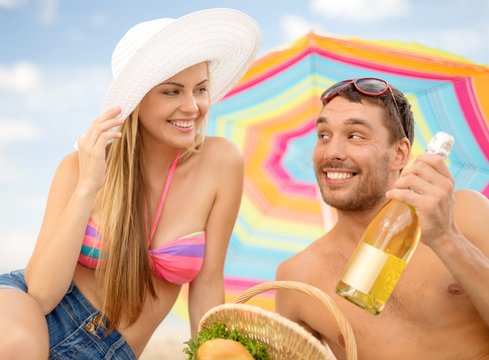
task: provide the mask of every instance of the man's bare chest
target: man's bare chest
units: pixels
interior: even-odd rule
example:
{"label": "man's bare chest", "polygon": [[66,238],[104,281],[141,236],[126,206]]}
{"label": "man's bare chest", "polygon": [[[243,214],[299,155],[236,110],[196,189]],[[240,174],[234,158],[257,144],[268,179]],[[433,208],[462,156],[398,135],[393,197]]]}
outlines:
{"label": "man's bare chest", "polygon": [[[317,284],[322,283],[322,287],[340,306],[349,320],[355,332],[359,349],[364,349],[380,343],[398,345],[382,349],[387,352],[395,350],[395,346],[405,347],[406,351],[417,351],[423,342],[420,336],[427,336],[434,333],[441,337],[446,333],[447,339],[455,334],[446,330],[458,332],[457,327],[462,326],[470,321],[480,321],[472,304],[460,286],[445,266],[431,250],[421,243],[403,274],[381,314],[376,316],[370,314],[335,294],[334,290],[337,282],[349,257],[343,253],[327,252],[329,260],[325,258],[320,280]],[[321,311],[311,303],[303,307],[304,311],[303,320],[328,340],[333,349],[341,349],[343,345],[343,340],[333,318]]]}

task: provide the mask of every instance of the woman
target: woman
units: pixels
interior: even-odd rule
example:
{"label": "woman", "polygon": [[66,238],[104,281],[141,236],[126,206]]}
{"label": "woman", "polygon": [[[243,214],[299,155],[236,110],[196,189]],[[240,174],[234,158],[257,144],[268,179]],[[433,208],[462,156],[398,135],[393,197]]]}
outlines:
{"label": "woman", "polygon": [[114,81],[105,98],[102,113],[78,142],[78,150],[62,160],[53,179],[38,240],[26,270],[0,276],[0,349],[0,359],[7,354],[9,359],[65,359],[134,359],[140,356],[151,335],[173,306],[182,284],[189,283],[189,310],[192,335],[197,329],[199,320],[208,309],[224,301],[223,270],[226,251],[240,203],[243,183],[243,159],[236,146],[224,139],[205,136],[205,125],[210,105],[226,94],[242,76],[256,54],[261,39],[258,25],[245,14],[229,9],[211,9],[196,12],[177,19],[159,19],[135,25],[118,43],[111,58]]}

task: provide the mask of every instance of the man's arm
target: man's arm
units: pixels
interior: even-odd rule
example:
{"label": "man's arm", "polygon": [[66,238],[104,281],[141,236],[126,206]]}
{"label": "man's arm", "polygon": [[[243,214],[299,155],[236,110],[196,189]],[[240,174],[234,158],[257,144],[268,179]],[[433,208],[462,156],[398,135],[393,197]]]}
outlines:
{"label": "man's arm", "polygon": [[455,217],[456,225],[460,231],[450,236],[446,236],[438,241],[432,243],[431,247],[444,263],[464,289],[485,322],[489,325],[489,286],[487,286],[489,277],[489,201],[483,194],[468,190],[464,190],[455,193]]}

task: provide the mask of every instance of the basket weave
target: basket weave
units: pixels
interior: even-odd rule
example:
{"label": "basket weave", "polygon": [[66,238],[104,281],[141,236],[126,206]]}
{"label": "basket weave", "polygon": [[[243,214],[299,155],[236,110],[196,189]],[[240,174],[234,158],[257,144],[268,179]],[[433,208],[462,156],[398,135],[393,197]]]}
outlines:
{"label": "basket weave", "polygon": [[300,359],[335,360],[335,358],[325,346],[316,338],[296,323],[274,312],[243,303],[258,294],[271,290],[285,289],[298,291],[309,295],[322,302],[333,315],[338,323],[341,332],[345,340],[346,354],[347,360],[357,360],[357,351],[355,338],[350,324],[340,308],[327,294],[315,287],[301,282],[285,281],[273,281],[261,283],[247,290],[237,297],[233,302],[217,306],[209,310],[201,319],[199,329],[208,328],[218,321],[226,325],[228,331],[237,330],[248,338],[260,341],[266,345],[271,359],[276,360],[296,360]]}

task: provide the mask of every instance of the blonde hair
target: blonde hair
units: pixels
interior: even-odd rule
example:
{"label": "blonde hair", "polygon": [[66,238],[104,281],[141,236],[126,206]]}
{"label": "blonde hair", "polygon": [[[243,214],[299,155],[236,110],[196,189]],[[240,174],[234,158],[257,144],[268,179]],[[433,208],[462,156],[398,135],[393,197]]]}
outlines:
{"label": "blonde hair", "polygon": [[[138,105],[125,121],[121,128],[122,136],[119,140],[114,141],[108,148],[106,156],[106,183],[97,196],[94,209],[100,212],[101,221],[99,226],[103,242],[102,250],[96,271],[97,285],[101,292],[101,312],[107,324],[108,331],[112,331],[120,325],[123,315],[130,325],[137,321],[143,309],[147,293],[156,298],[156,293],[152,278],[153,274],[149,259],[147,242],[151,225],[146,218],[147,212],[145,198],[144,160],[142,155],[140,135],[138,129],[139,117],[138,119],[139,107]],[[195,152],[200,151],[205,136],[206,120],[205,118],[192,145],[180,154],[183,161]]]}

